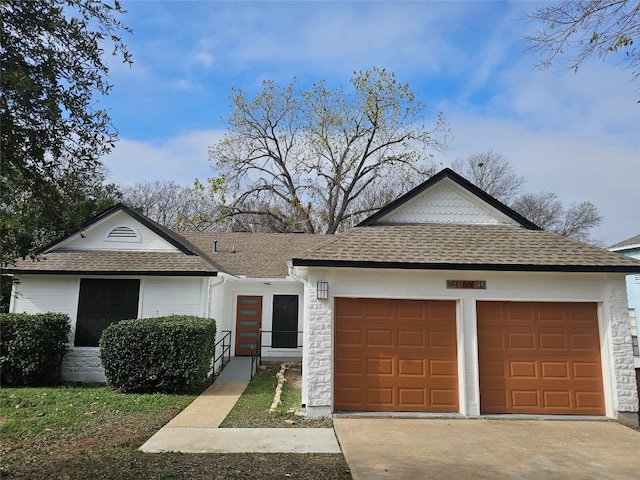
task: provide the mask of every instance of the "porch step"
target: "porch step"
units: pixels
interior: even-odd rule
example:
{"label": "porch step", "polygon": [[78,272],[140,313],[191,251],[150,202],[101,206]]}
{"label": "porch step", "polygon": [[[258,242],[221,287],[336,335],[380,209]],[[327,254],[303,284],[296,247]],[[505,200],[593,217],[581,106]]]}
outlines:
{"label": "porch step", "polygon": [[[231,358],[230,360],[215,380],[215,383],[227,383],[250,382],[252,374],[251,369],[252,357],[236,357]],[[258,367],[254,364],[254,370]]]}

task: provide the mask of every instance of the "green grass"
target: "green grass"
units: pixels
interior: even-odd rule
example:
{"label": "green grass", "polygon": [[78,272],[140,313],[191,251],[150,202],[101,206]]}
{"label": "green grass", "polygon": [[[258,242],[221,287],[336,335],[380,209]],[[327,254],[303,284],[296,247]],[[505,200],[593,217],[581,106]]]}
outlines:
{"label": "green grass", "polygon": [[3,388],[0,397],[0,413],[2,420],[0,433],[4,438],[24,442],[51,440],[61,435],[79,432],[88,428],[98,428],[106,421],[142,414],[146,416],[168,411],[174,414],[179,412],[194,399],[195,395],[132,394],[126,395],[109,390],[103,386],[86,387],[32,388]]}
{"label": "green grass", "polygon": [[195,396],[119,394],[102,387],[81,387],[51,388],[4,388],[0,390],[0,479],[91,479],[112,480],[127,479],[190,480],[295,478],[308,480],[319,478],[345,480],[351,478],[343,455],[251,454],[147,454],[137,451],[138,447],[190,402]]}
{"label": "green grass", "polygon": [[277,382],[275,375],[280,367],[273,365],[265,365],[263,370],[259,370],[253,378],[236,404],[220,426],[224,428],[240,428],[317,427],[332,427],[332,420],[326,418],[318,419],[306,419],[291,413],[301,406],[301,390],[293,387],[286,381],[283,386],[281,398],[282,404],[273,412],[269,412],[273,401]]}

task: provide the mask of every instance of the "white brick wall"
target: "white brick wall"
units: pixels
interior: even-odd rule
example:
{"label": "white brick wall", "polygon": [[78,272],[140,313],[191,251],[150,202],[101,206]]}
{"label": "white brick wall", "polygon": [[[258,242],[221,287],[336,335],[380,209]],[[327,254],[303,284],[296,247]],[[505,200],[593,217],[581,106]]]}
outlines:
{"label": "white brick wall", "polygon": [[332,305],[333,301],[331,297],[327,300],[317,300],[316,295],[316,285],[314,281],[309,283],[309,290],[307,310],[307,321],[305,335],[305,347],[307,363],[302,370],[306,373],[305,384],[307,388],[307,409],[320,408],[330,414],[332,404],[332,365],[333,357],[332,334]]}
{"label": "white brick wall", "polygon": [[605,313],[610,319],[611,343],[611,354],[613,358],[613,366],[615,381],[616,396],[617,404],[613,408],[618,412],[637,412],[639,404],[635,377],[635,373],[631,339],[631,330],[628,315],[628,310],[626,294],[626,286],[622,277],[610,277],[604,286],[606,299],[603,306]]}
{"label": "white brick wall", "polygon": [[62,369],[62,380],[73,382],[93,382],[104,383],[106,380],[99,356],[99,348],[73,348],[68,351],[63,360]]}

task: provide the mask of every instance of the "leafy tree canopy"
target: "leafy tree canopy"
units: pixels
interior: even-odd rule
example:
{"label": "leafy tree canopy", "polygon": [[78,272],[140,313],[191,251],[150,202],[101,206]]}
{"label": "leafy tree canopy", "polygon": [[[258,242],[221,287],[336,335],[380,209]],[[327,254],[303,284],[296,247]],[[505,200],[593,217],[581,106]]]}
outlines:
{"label": "leafy tree canopy", "polygon": [[[119,3],[100,0],[3,0],[0,4],[1,23],[0,74],[2,93],[0,98],[2,166],[0,185],[0,230],[3,266],[15,258],[31,254],[49,240],[49,236],[72,230],[97,208],[103,198],[109,198],[116,193],[113,186],[104,187],[102,169],[99,158],[112,148],[117,135],[108,115],[98,104],[99,97],[108,94],[111,87],[107,80],[108,67],[102,50],[107,46],[127,63],[132,60],[119,34],[130,31],[119,20],[123,12]],[[43,234],[48,227],[54,227],[49,233]]]}
{"label": "leafy tree canopy", "polygon": [[[244,91],[233,89],[231,95],[231,111],[226,135],[210,152],[210,159],[218,176],[210,182],[213,191],[223,198],[224,211],[228,218],[240,219],[250,229],[253,222],[272,231],[297,231],[333,233],[341,229],[351,216],[363,215],[382,206],[381,198],[370,194],[384,185],[396,190],[399,185],[415,183],[415,178],[424,179],[432,170],[431,153],[446,147],[446,126],[440,113],[427,127],[426,106],[417,99],[408,85],[398,82],[394,74],[383,69],[374,68],[370,71],[353,73],[349,88],[328,88],[324,82],[317,83],[307,90],[298,89],[295,80],[287,86],[280,86],[271,81],[264,81],[262,90],[252,98]],[[368,195],[374,202],[362,202]]]}

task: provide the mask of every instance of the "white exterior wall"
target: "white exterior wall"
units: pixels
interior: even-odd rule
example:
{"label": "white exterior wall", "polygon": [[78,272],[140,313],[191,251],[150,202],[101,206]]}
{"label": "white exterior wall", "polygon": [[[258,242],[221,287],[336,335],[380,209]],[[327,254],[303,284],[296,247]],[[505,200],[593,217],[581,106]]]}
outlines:
{"label": "white exterior wall", "polygon": [[[57,251],[72,250],[105,250],[110,251],[119,250],[178,252],[179,250],[164,239],[122,211],[119,211],[92,225],[86,230],[76,234],[62,242],[56,249]],[[115,228],[121,226],[128,226],[140,235],[136,241],[106,239],[107,235]]]}
{"label": "white exterior wall", "polygon": [[[303,398],[309,415],[324,415],[332,412],[333,364],[333,297],[345,297],[455,300],[458,306],[457,310],[460,411],[463,415],[476,416],[480,414],[476,310],[476,300],[506,301],[567,301],[596,302],[600,305],[599,318],[604,385],[607,416],[616,417],[618,412],[633,412],[638,410],[637,394],[633,388],[635,384],[629,338],[630,334],[623,275],[564,273],[452,272],[407,270],[349,269],[335,269],[309,268],[308,279],[309,296],[305,329],[305,360],[303,374]],[[446,280],[487,280],[487,290],[446,289]],[[329,300],[316,300],[315,286],[318,281],[329,281]],[[300,275],[305,274],[305,269],[297,269]]]}
{"label": "white exterior wall", "polygon": [[[106,277],[35,275],[17,276],[20,283],[14,287],[11,309],[11,313],[36,313],[57,312],[69,315],[71,325],[70,348],[63,361],[62,370],[62,379],[66,381],[79,382],[105,382],[105,378],[99,357],[99,347],[73,347],[74,342],[80,283],[80,278],[104,278]],[[209,278],[180,277],[128,277],[110,277],[111,278],[137,278],[141,279],[138,309],[138,318],[144,318],[177,314],[207,316],[207,294]]]}
{"label": "white exterior wall", "polygon": [[[300,282],[288,279],[245,279],[227,276],[222,276],[212,281],[210,293],[210,315],[217,320],[219,339],[222,330],[231,331],[231,356],[235,355],[235,337],[236,333],[237,301],[238,296],[249,295],[262,297],[262,331],[272,331],[273,301],[274,295],[298,295],[298,331],[303,329],[302,313],[304,309],[303,286]],[[303,355],[301,349],[282,348],[278,349],[267,347],[262,350],[263,357],[284,358],[299,358]],[[268,343],[269,339],[265,336],[264,341]]]}

